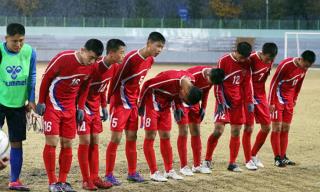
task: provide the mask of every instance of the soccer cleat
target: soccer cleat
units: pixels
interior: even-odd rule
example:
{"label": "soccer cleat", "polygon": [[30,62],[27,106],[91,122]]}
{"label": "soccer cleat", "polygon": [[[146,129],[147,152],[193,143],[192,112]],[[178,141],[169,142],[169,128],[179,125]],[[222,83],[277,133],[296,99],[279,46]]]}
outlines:
{"label": "soccer cleat", "polygon": [[238,165],[234,163],[235,164],[229,164],[228,168],[226,168],[230,171],[235,172],[242,172],[242,170]]}
{"label": "soccer cleat", "polygon": [[201,165],[196,167],[193,166],[192,168],[192,172],[195,173],[212,174],[210,173],[212,173],[211,169],[205,166]]}
{"label": "soccer cleat", "polygon": [[285,154],[283,161],[284,164],[287,165],[293,166],[297,164],[293,161],[291,161]]}
{"label": "soccer cleat", "polygon": [[54,183],[49,185],[48,187],[48,191],[51,192],[63,192],[63,189],[60,182],[56,183]]}
{"label": "soccer cleat", "polygon": [[65,183],[61,183],[61,186],[64,192],[75,192],[77,191],[73,189],[70,183],[66,182]]}
{"label": "soccer cleat", "polygon": [[121,182],[116,179],[113,175],[114,174],[110,174],[106,176],[105,175],[105,180],[106,182],[110,182],[112,185],[117,186],[121,185]]}
{"label": "soccer cleat", "polygon": [[278,167],[285,167],[286,165],[284,161],[279,157],[281,156],[276,156],[275,159],[274,165]]}
{"label": "soccer cleat", "polygon": [[85,181],[82,183],[82,187],[84,190],[95,191],[98,189],[90,179],[89,181]]}
{"label": "soccer cleat", "polygon": [[193,176],[194,175],[191,169],[187,166],[184,167],[180,169],[180,173],[185,176]]}
{"label": "soccer cleat", "polygon": [[213,169],[213,166],[212,161],[209,161],[205,160],[202,162],[202,166],[210,169]]}
{"label": "soccer cleat", "polygon": [[136,173],[129,175],[131,174],[128,174],[127,179],[127,180],[135,182],[139,182],[137,183],[142,182],[144,182],[145,181],[143,177],[137,172],[134,172]]}
{"label": "soccer cleat", "polygon": [[249,170],[257,170],[258,169],[254,162],[251,160],[249,161],[245,164],[245,167]]}
{"label": "soccer cleat", "polygon": [[264,166],[260,159],[256,156],[252,156],[252,160],[257,167],[260,168],[264,168]]}
{"label": "soccer cleat", "polygon": [[109,181],[104,181],[99,177],[97,177],[97,178],[93,180],[94,185],[99,188],[102,189],[108,189],[112,187],[112,183],[108,182]]}
{"label": "soccer cleat", "polygon": [[163,176],[159,171],[157,171],[152,174],[150,174],[150,176],[151,180],[159,182],[166,182],[169,180]]}
{"label": "soccer cleat", "polygon": [[171,170],[168,172],[164,172],[164,177],[168,179],[169,178],[171,178],[175,180],[182,180],[183,178],[183,177],[177,174],[175,170],[171,169],[173,170]]}
{"label": "soccer cleat", "polygon": [[24,186],[20,180],[18,180],[14,182],[9,182],[8,188],[10,189],[8,190],[23,191],[30,191],[29,186],[28,188],[25,184]]}

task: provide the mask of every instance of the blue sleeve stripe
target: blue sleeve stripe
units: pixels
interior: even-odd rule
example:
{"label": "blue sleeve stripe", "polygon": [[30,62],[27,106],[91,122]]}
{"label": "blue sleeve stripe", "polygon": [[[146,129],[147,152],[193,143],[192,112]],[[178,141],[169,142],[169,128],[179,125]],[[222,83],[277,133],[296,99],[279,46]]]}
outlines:
{"label": "blue sleeve stripe", "polygon": [[36,53],[34,49],[32,49],[32,55],[30,61],[29,80],[28,78],[28,101],[35,102],[35,94],[36,78]]}

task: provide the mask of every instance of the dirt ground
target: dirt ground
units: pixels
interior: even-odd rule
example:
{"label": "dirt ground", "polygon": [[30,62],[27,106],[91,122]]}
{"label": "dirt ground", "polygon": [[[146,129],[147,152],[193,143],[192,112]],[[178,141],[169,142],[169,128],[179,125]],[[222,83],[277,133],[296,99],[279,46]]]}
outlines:
{"label": "dirt ground", "polygon": [[[244,168],[244,158],[242,148],[239,153],[238,162],[244,170],[242,173],[235,173],[227,171],[227,166],[229,154],[229,139],[230,133],[228,127],[220,140],[213,157],[215,163],[212,175],[206,175],[198,174],[192,177],[187,177],[182,181],[170,181],[166,183],[156,183],[149,180],[149,173],[146,161],[143,152],[143,139],[144,131],[139,129],[137,146],[138,154],[138,170],[148,181],[141,184],[130,183],[126,181],[126,169],[127,165],[126,160],[123,141],[118,149],[115,174],[124,183],[107,191],[111,191],[213,191],[320,191],[320,125],[319,121],[320,101],[320,70],[311,70],[308,73],[302,88],[294,114],[294,118],[289,138],[288,156],[299,164],[293,167],[279,168],[273,166],[273,156],[269,137],[261,150],[259,156],[263,161],[265,168],[254,171],[249,171]],[[28,139],[24,143],[24,162],[21,179],[31,187],[32,191],[47,191],[47,179],[42,158],[42,152],[44,144],[44,136],[30,131],[28,134]],[[214,98],[211,92],[206,115],[201,127],[201,132],[203,148],[202,153],[204,157],[205,153],[207,138],[213,129],[213,105]],[[81,176],[79,166],[77,160],[77,148],[78,140],[76,139],[73,146],[73,162],[69,177],[69,181],[77,190],[82,191],[81,186]],[[100,149],[100,171],[102,177],[104,175],[105,165],[105,154],[106,146],[110,139],[109,122],[103,123],[104,131],[101,136]],[[178,129],[175,123],[173,123],[171,144],[172,142],[174,157],[174,168],[179,171],[179,161],[176,143],[178,133]],[[147,77],[151,77],[161,71],[169,69],[183,69],[190,66],[178,65],[155,65],[149,73]],[[0,191],[6,191],[9,168],[0,172]],[[157,138],[155,143],[155,147],[159,169],[164,170],[159,147],[159,139]],[[38,74],[37,89],[39,87],[41,76],[46,66],[45,64],[38,64]],[[192,154],[189,136],[188,143],[188,149],[189,165],[192,166]],[[256,134],[259,129],[257,124],[252,139],[253,143]]]}

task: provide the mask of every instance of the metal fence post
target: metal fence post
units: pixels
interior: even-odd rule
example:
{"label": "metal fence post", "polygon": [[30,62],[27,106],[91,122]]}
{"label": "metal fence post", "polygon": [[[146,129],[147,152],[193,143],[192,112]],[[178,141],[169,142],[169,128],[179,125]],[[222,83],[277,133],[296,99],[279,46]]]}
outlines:
{"label": "metal fence post", "polygon": [[24,25],[27,26],[27,18],[28,17],[24,16]]}
{"label": "metal fence post", "polygon": [[297,22],[297,27],[299,31],[300,29],[300,19],[298,19]]}
{"label": "metal fence post", "polygon": [[144,25],[144,18],[141,18],[141,26],[143,29]]}
{"label": "metal fence post", "polygon": [[161,18],[161,28],[165,27],[164,26],[164,18]]}
{"label": "metal fence post", "polygon": [[239,29],[242,29],[242,21],[243,20],[239,19]]}
{"label": "metal fence post", "polygon": [[180,19],[180,28],[183,28],[183,21],[184,20]]}
{"label": "metal fence post", "polygon": [[102,20],[102,27],[105,27],[105,17],[103,17]]}
{"label": "metal fence post", "polygon": [[47,19],[45,15],[44,18],[44,26],[47,26]]}
{"label": "metal fence post", "polygon": [[200,19],[200,28],[203,28],[203,21],[204,20]]}
{"label": "metal fence post", "polygon": [[259,29],[261,29],[261,20],[260,18],[258,23],[259,23],[258,27],[259,25]]}
{"label": "metal fence post", "polygon": [[278,20],[278,29],[281,29],[281,20]]}
{"label": "metal fence post", "polygon": [[66,17],[63,17],[63,26],[66,27]]}
{"label": "metal fence post", "polygon": [[83,16],[82,22],[82,26],[85,27],[86,25],[85,21],[86,22],[85,16],[84,18]]}
{"label": "metal fence post", "polygon": [[222,28],[222,19],[219,19],[219,28]]}
{"label": "metal fence post", "polygon": [[124,23],[125,21],[125,20],[122,16],[122,29],[125,25]]}

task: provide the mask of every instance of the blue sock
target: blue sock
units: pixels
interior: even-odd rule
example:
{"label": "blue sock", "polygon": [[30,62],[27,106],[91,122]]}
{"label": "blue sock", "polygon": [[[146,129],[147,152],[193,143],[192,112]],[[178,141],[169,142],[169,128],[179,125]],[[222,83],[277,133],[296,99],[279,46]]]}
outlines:
{"label": "blue sock", "polygon": [[11,174],[11,178],[10,181],[13,182],[17,181],[19,178],[21,171],[23,159],[23,152],[22,148],[11,148],[10,155]]}

